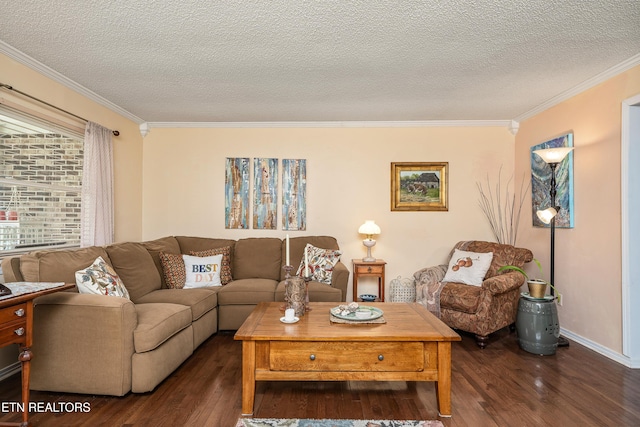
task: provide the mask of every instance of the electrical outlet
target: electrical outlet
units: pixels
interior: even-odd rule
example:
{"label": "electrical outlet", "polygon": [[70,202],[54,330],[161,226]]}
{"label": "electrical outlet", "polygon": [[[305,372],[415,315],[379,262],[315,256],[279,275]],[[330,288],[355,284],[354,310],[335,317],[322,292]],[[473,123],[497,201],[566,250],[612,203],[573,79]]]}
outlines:
{"label": "electrical outlet", "polygon": [[563,306],[564,298],[562,294],[558,293],[557,294],[556,298],[558,306]]}

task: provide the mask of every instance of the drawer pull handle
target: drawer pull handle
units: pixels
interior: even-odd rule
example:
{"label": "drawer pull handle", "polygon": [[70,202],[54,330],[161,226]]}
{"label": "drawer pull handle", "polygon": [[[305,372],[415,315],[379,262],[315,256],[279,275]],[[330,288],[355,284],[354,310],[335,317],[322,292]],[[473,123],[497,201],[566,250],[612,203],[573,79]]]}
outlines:
{"label": "drawer pull handle", "polygon": [[19,336],[20,336],[24,335],[25,331],[26,330],[22,327],[19,328],[15,330],[14,331],[15,334]]}
{"label": "drawer pull handle", "polygon": [[378,354],[378,359],[379,361],[383,361],[384,359],[384,357],[381,353],[379,356]]}
{"label": "drawer pull handle", "polygon": [[316,355],[315,354],[311,354],[310,356],[310,360],[313,361],[316,359]]}
{"label": "drawer pull handle", "polygon": [[23,317],[25,314],[25,310],[21,308],[17,310],[14,313],[15,315],[19,317]]}
{"label": "drawer pull handle", "polygon": [[372,272],[372,268],[370,267],[368,267],[368,273],[371,273]]}

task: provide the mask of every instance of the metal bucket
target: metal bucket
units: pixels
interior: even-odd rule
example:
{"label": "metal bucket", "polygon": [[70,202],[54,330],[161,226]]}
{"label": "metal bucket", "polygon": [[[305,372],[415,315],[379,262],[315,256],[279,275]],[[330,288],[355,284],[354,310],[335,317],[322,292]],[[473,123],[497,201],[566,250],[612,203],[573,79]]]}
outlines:
{"label": "metal bucket", "polygon": [[524,350],[531,353],[542,355],[552,355],[556,352],[559,335],[559,325],[555,301],[532,301],[523,297],[519,299],[516,327],[520,347]]}

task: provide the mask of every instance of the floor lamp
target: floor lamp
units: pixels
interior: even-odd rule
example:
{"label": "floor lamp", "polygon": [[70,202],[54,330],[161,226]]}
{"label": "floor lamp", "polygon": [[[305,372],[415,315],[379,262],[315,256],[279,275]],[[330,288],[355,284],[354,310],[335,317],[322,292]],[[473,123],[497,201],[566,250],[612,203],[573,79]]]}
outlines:
{"label": "floor lamp", "polygon": [[[557,167],[573,149],[573,147],[557,147],[537,150],[533,151],[544,161],[550,166],[551,170],[550,193],[550,206],[543,210],[538,210],[536,213],[539,219],[544,223],[550,225],[550,278],[549,282],[554,286],[555,242],[555,220],[557,215],[561,208],[556,203],[557,186],[555,173]],[[561,336],[558,340],[558,346],[569,346],[568,340]],[[555,295],[553,286],[550,290],[551,296]]]}

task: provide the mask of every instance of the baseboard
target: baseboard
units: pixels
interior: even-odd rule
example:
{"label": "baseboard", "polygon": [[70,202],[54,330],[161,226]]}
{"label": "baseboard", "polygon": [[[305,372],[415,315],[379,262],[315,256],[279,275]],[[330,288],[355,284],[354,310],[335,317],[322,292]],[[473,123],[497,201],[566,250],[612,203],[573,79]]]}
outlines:
{"label": "baseboard", "polygon": [[636,369],[640,368],[640,360],[632,359],[626,356],[585,338],[561,327],[560,332],[561,335],[598,353],[612,360],[630,368]]}
{"label": "baseboard", "polygon": [[0,369],[0,381],[2,381],[17,373],[21,371],[21,362],[17,361]]}

